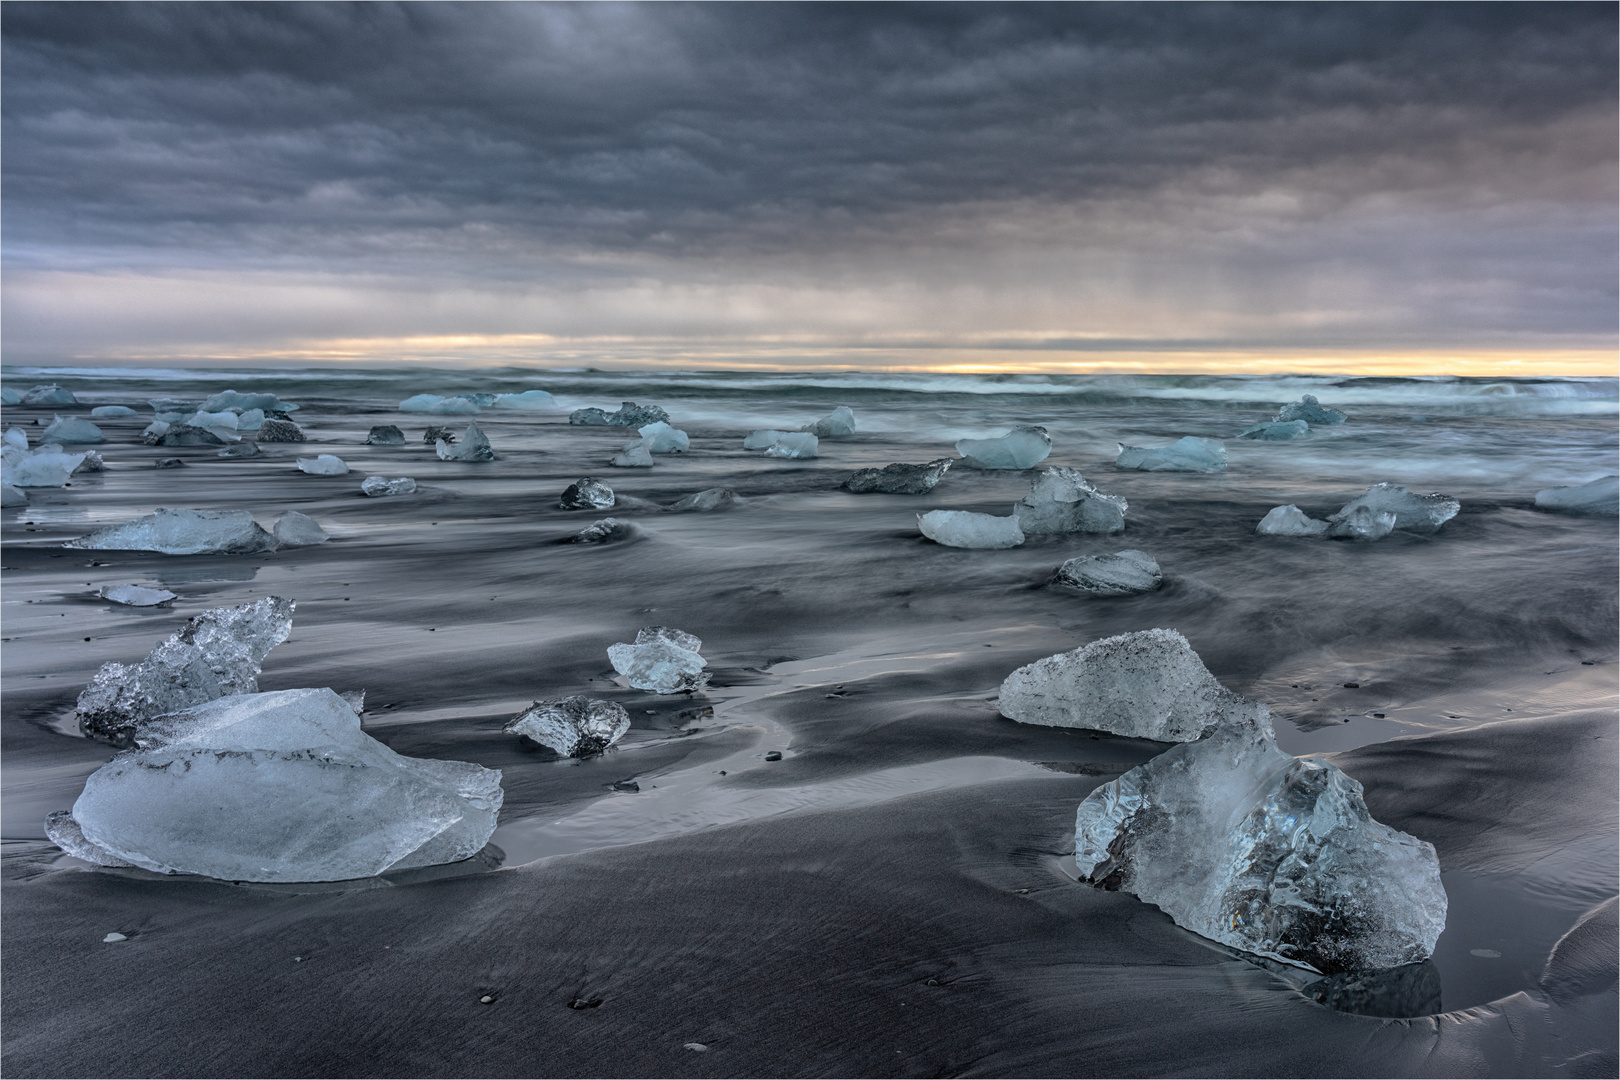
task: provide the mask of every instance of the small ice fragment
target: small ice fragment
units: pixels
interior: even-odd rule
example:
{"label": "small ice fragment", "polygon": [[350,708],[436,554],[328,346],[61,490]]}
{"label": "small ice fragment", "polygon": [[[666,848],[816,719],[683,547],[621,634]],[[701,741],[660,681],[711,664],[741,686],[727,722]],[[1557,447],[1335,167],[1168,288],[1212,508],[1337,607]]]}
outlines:
{"label": "small ice fragment", "polygon": [[1154,591],[1162,585],[1162,575],[1156,560],[1146,553],[1135,550],[1127,550],[1109,554],[1078,557],[1065,561],[1057,570],[1056,581],[1099,596],[1117,596],[1138,594]]}
{"label": "small ice fragment", "polygon": [[357,716],[363,715],[365,711],[364,703],[366,693],[365,688],[357,691],[345,691],[339,695]]}
{"label": "small ice fragment", "polygon": [[618,643],[608,648],[608,656],[615,670],[625,676],[631,687],[666,694],[695,691],[705,685],[709,676],[702,670],[707,664],[700,654],[701,641],[693,635],[667,627],[647,627],[639,631],[635,645]]}
{"label": "small ice fragment", "polygon": [[1538,509],[1576,514],[1607,516],[1620,516],[1620,476],[1608,476],[1582,485],[1543,489],[1535,493],[1535,505]]}
{"label": "small ice fragment", "polygon": [[1141,448],[1120,444],[1116,464],[1117,468],[1147,471],[1178,471],[1211,473],[1223,471],[1227,466],[1227,454],[1223,443],[1217,439],[1187,436],[1166,447]]}
{"label": "small ice fragment", "polygon": [[563,509],[568,510],[612,508],[615,504],[615,494],[608,485],[589,477],[585,477],[570,485],[562,494],[559,505]]}
{"label": "small ice fragment", "polygon": [[690,1042],[683,1044],[683,1048],[690,1051],[699,1052],[703,1052],[708,1049],[707,1045],[697,1042]]}
{"label": "small ice fragment", "polygon": [[137,749],[120,754],[90,777],[71,814],[86,840],[114,856],[154,872],[198,874],[235,881],[325,881],[368,877],[390,870],[454,862],[475,855],[489,841],[503,797],[499,772],[468,763],[403,757],[365,734],[349,703],[327,688],[233,695],[157,719],[137,736]]}
{"label": "small ice fragment", "polygon": [[1265,441],[1287,441],[1307,436],[1310,431],[1309,424],[1302,419],[1285,422],[1266,422],[1255,425],[1239,433],[1238,438]]}
{"label": "small ice fragment", "polygon": [[1331,526],[1329,522],[1310,518],[1294,504],[1272,508],[1259,522],[1256,532],[1261,535],[1300,537],[1319,537],[1325,534]]}
{"label": "small ice fragment", "polygon": [[480,409],[477,403],[465,397],[444,397],[424,393],[415,395],[400,402],[398,407],[401,411],[450,415],[469,415],[478,413]]}
{"label": "small ice fragment", "polygon": [[504,732],[524,736],[567,757],[582,758],[601,753],[620,739],[632,727],[628,712],[619,703],[603,700],[590,700],[580,695],[553,701],[538,701],[505,725]]}
{"label": "small ice fragment", "polygon": [[764,450],[764,456],[789,459],[811,459],[819,456],[819,441],[816,435],[808,433],[787,433],[779,433],[778,439]]}
{"label": "small ice fragment", "polygon": [[806,426],[801,430],[815,435],[819,438],[832,438],[847,437],[855,434],[856,422],[852,410],[845,406],[838,406],[828,415]]}
{"label": "small ice fragment", "polygon": [[365,477],[360,489],[365,496],[380,497],[414,493],[418,489],[415,480],[409,477],[402,477],[390,479],[379,475]]}
{"label": "small ice fragment", "polygon": [[1371,819],[1359,783],[1322,758],[1298,759],[1279,750],[1267,732],[1222,727],[1204,739],[1177,746],[1092,792],[1077,809],[1075,862],[1083,880],[1105,889],[1127,891],[1168,913],[1177,924],[1225,945],[1324,973],[1397,967],[1429,958],[1445,925],[1447,903],[1434,846]]}
{"label": "small ice fragment", "polygon": [[346,463],[339,457],[329,454],[320,454],[313,458],[307,458],[301,457],[297,459],[297,467],[299,471],[312,475],[327,476],[343,475],[348,473],[349,469]]}
{"label": "small ice fragment", "polygon": [[1394,513],[1387,511],[1379,512],[1364,504],[1329,518],[1332,523],[1326,534],[1329,538],[1374,541],[1389,535],[1396,526],[1397,519]]}
{"label": "small ice fragment", "polygon": [[21,404],[33,406],[45,406],[74,405],[78,404],[77,399],[69,389],[53,384],[34,386],[22,396]]}
{"label": "small ice fragment", "polygon": [[917,516],[918,527],[925,536],[939,544],[956,548],[979,549],[1006,549],[1021,545],[1026,540],[1017,516],[1011,515],[1004,517],[981,513],[961,511],[935,510]]}
{"label": "small ice fragment", "polygon": [[33,453],[0,469],[0,481],[19,488],[59,488],[64,486],[72,475],[83,463],[85,455],[50,452],[44,446]]}
{"label": "small ice fragment", "polygon": [[134,409],[121,405],[106,405],[96,407],[91,410],[90,415],[93,419],[109,418],[121,418],[139,415]]}
{"label": "small ice fragment", "polygon": [[177,594],[161,589],[147,588],[129,584],[102,587],[98,592],[101,598],[112,602],[130,606],[146,607],[163,605],[177,598]]}
{"label": "small ice fragment", "polygon": [[9,387],[0,387],[0,404],[11,405],[20,404],[22,401],[22,394],[13,388]]}
{"label": "small ice fragment", "polygon": [[222,429],[233,431],[238,428],[238,418],[236,413],[228,411],[210,412],[200,410],[183,422],[192,426],[213,429]]}
{"label": "small ice fragment", "polygon": [[707,489],[687,496],[670,505],[671,510],[681,512],[710,512],[729,508],[737,502],[738,498],[735,492],[728,488],[719,487]]}
{"label": "small ice fragment", "polygon": [[1279,423],[1303,421],[1310,425],[1336,425],[1344,422],[1347,418],[1345,413],[1336,409],[1322,406],[1314,395],[1306,394],[1299,401],[1281,407],[1275,419]]}
{"label": "small ice fragment", "polygon": [[[168,447],[181,446],[193,447],[202,446],[220,446],[228,444],[236,438],[235,434],[221,429],[210,429],[177,422],[156,433],[155,444]],[[146,430],[151,431],[158,426],[155,423]],[[261,428],[261,439],[265,438]]]}
{"label": "small ice fragment", "polygon": [[83,451],[82,460],[79,465],[75,467],[74,474],[104,472],[106,468],[105,461],[97,451]]}
{"label": "small ice fragment", "polygon": [[260,409],[249,409],[238,414],[237,427],[238,431],[256,431],[261,428],[266,419],[264,411]]}
{"label": "small ice fragment", "polygon": [[498,408],[531,410],[552,409],[556,407],[556,402],[552,395],[545,391],[536,388],[519,393],[505,393],[497,395],[493,405]]}
{"label": "small ice fragment", "polygon": [[143,442],[148,445],[160,445],[162,436],[166,435],[172,428],[172,424],[166,421],[158,420],[148,425],[141,433]]}
{"label": "small ice fragment", "polygon": [[1363,495],[1347,504],[1327,519],[1331,522],[1339,522],[1360,507],[1366,507],[1375,514],[1390,513],[1395,516],[1395,527],[1419,533],[1433,533],[1460,512],[1460,502],[1443,494],[1416,495],[1404,487],[1384,482],[1369,488]]}
{"label": "small ice fragment", "polygon": [[257,409],[265,413],[285,413],[298,410],[298,405],[281,401],[275,393],[261,392],[238,392],[234,390],[227,390],[211,396],[198,407],[203,411],[214,411],[235,410],[244,412]]}
{"label": "small ice fragment", "polygon": [[0,482],[0,508],[14,508],[28,505],[27,495],[19,488],[9,483]]}
{"label": "small ice fragment", "polygon": [[475,422],[470,422],[458,445],[453,445],[442,438],[435,443],[437,456],[443,461],[484,462],[494,460],[494,455],[490,442]]}
{"label": "small ice fragment", "polygon": [[110,932],[102,938],[103,943],[114,943],[128,940],[127,936],[116,932]]}
{"label": "small ice fragment", "polygon": [[625,445],[621,452],[615,455],[609,462],[611,466],[624,468],[643,467],[651,468],[654,464],[650,451],[643,440],[638,440]]}
{"label": "small ice fragment", "polygon": [[482,408],[493,406],[497,402],[498,394],[484,392],[474,392],[457,395],[457,397],[470,401]]}
{"label": "small ice fragment", "polygon": [[2,441],[7,446],[27,450],[29,445],[27,434],[22,428],[13,426],[5,431]]}
{"label": "small ice fragment", "polygon": [[774,429],[757,429],[752,431],[744,438],[743,445],[744,450],[763,450],[772,445],[787,432]]}
{"label": "small ice fragment", "polygon": [[94,424],[81,418],[56,416],[41,436],[41,443],[98,443],[104,441],[103,432]]}
{"label": "small ice fragment", "polygon": [[1033,482],[1030,492],[1014,505],[1013,512],[1026,536],[1074,533],[1111,533],[1123,531],[1128,504],[1125,498],[1100,492],[1076,470],[1068,467],[1058,466],[1045,469]]}
{"label": "small ice fragment", "polygon": [[683,453],[689,450],[690,441],[686,432],[672,427],[666,422],[661,421],[638,428],[638,434],[650,453],[656,454]]}
{"label": "small ice fragment", "polygon": [[955,446],[965,466],[981,469],[1022,470],[1031,468],[1051,454],[1052,442],[1045,428],[1031,425],[1014,426],[1004,435],[995,438],[958,440]]}
{"label": "small ice fragment", "polygon": [[273,536],[257,525],[248,511],[201,511],[182,509],[159,509],[155,513],[99,529],[64,546],[71,548],[156,551],[167,554],[184,555],[209,553],[242,554],[272,550],[276,545]]}
{"label": "small ice fragment", "polygon": [[925,494],[932,490],[950,469],[953,459],[941,458],[919,465],[903,463],[895,463],[884,467],[859,470],[847,479],[842,486],[844,490],[855,493]]}
{"label": "small ice fragment", "polygon": [[1001,685],[999,705],[1001,715],[1028,724],[1108,731],[1115,734],[1167,742],[1193,741],[1217,726],[1272,731],[1268,708],[1227,690],[1208,671],[1183,635],[1170,629],[1153,629],[1101,639],[1081,648],[1041,659],[1010,674]]}
{"label": "small ice fragment", "polygon": [[255,442],[245,440],[234,444],[226,446],[217,452],[216,457],[227,459],[231,459],[251,457],[260,454],[260,449]]}
{"label": "small ice fragment", "polygon": [[394,425],[375,425],[370,428],[366,442],[370,445],[404,445],[405,437],[401,429]]}
{"label": "small ice fragment", "polygon": [[637,535],[637,529],[633,524],[610,517],[595,521],[570,538],[568,542],[589,544],[611,542],[629,539]]}
{"label": "small ice fragment", "polygon": [[272,532],[279,545],[294,547],[318,545],[327,541],[330,537],[315,520],[299,512],[290,510],[284,512],[276,518],[272,526]]}
{"label": "small ice fragment", "polygon": [[184,627],[155,648],[143,662],[132,665],[105,663],[78,698],[76,707],[79,727],[87,736],[127,744],[152,718],[225,696],[257,693],[256,677],[266,655],[290,635],[295,602],[279,597],[267,597],[253,604],[213,609],[192,617]]}
{"label": "small ice fragment", "polygon": [[260,427],[258,438],[260,442],[272,442],[285,443],[307,441],[299,424],[286,419],[266,418]]}

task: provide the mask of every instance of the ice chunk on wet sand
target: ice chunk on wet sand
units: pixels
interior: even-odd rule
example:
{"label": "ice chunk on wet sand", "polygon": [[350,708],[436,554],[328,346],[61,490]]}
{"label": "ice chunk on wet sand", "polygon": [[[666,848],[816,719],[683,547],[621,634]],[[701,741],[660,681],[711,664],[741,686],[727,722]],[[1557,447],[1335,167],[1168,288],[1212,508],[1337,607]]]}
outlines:
{"label": "ice chunk on wet sand", "polygon": [[1609,476],[1578,486],[1543,489],[1535,493],[1535,505],[1538,509],[1576,514],[1604,516],[1620,516],[1620,476]]}
{"label": "ice chunk on wet sand", "polygon": [[1001,516],[963,511],[934,510],[917,516],[918,526],[923,535],[939,544],[955,548],[996,550],[1012,548],[1024,544],[1025,538],[1016,516]]}
{"label": "ice chunk on wet sand", "polygon": [[662,408],[655,406],[641,406],[626,400],[618,411],[610,414],[599,408],[593,407],[577,410],[570,414],[569,423],[577,425],[602,425],[640,428],[658,422],[668,422],[670,417]]}
{"label": "ice chunk on wet sand", "polygon": [[[170,447],[223,446],[238,437],[221,429],[210,429],[182,423],[168,425],[159,430],[159,422],[155,422],[143,432],[149,442],[162,446]],[[267,439],[262,428],[260,438]]]}
{"label": "ice chunk on wet sand", "polygon": [[[84,840],[99,851],[152,871],[194,873],[226,880],[280,882],[342,880],[466,859],[485,847],[503,799],[499,772],[468,763],[403,757],[364,733],[351,706],[328,688],[249,694],[211,702],[161,719],[139,735],[137,749],[120,754],[89,778],[70,815]],[[56,834],[72,842],[58,817]]]}
{"label": "ice chunk on wet sand", "polygon": [[398,405],[399,411],[448,415],[469,415],[478,413],[481,407],[475,402],[465,397],[441,397],[437,395],[422,393],[403,400]]}
{"label": "ice chunk on wet sand", "polygon": [[556,401],[550,393],[537,388],[519,393],[507,393],[497,394],[492,407],[519,410],[539,410],[556,408]]}
{"label": "ice chunk on wet sand", "polygon": [[844,490],[854,493],[925,494],[932,490],[949,470],[953,459],[941,458],[921,465],[896,463],[884,467],[859,470],[846,480],[842,486]]}
{"label": "ice chunk on wet sand", "polygon": [[369,476],[361,483],[361,490],[364,495],[371,497],[380,497],[412,494],[418,489],[414,479],[409,477],[389,478],[381,476]]}
{"label": "ice chunk on wet sand", "polygon": [[471,421],[462,436],[460,444],[456,445],[442,438],[435,441],[436,453],[439,459],[448,461],[483,462],[494,460],[492,445],[476,423]]}
{"label": "ice chunk on wet sand", "polygon": [[507,723],[503,729],[507,733],[522,735],[567,757],[581,758],[600,753],[618,741],[630,729],[631,721],[625,708],[614,702],[573,696],[555,701],[539,701]]}
{"label": "ice chunk on wet sand", "polygon": [[1296,421],[1303,421],[1310,425],[1334,425],[1342,423],[1347,419],[1346,414],[1339,410],[1322,406],[1314,395],[1304,394],[1300,401],[1282,406],[1274,421],[1278,423],[1286,423]]}
{"label": "ice chunk on wet sand", "polygon": [[1350,502],[1328,518],[1330,522],[1341,522],[1359,507],[1366,507],[1376,515],[1390,513],[1395,516],[1395,528],[1422,533],[1433,533],[1460,512],[1460,502],[1443,494],[1416,495],[1404,487],[1385,482],[1369,488],[1365,494]]}
{"label": "ice chunk on wet sand", "polygon": [[1342,512],[1330,518],[1331,523],[1326,534],[1330,538],[1363,541],[1374,541],[1389,535],[1396,526],[1396,515],[1388,511],[1377,511],[1366,505],[1356,506],[1347,513]]}
{"label": "ice chunk on wet sand", "polygon": [[301,457],[297,459],[297,468],[302,472],[312,475],[329,476],[344,475],[348,473],[349,469],[346,463],[339,457],[329,454],[320,454],[313,458],[305,458]]}
{"label": "ice chunk on wet sand", "polygon": [[659,421],[642,427],[637,430],[643,444],[651,454],[683,453],[689,451],[690,441],[686,432],[672,427],[666,422]]}
{"label": "ice chunk on wet sand", "polygon": [[1194,740],[1215,727],[1236,727],[1271,732],[1270,710],[1223,687],[1209,672],[1183,635],[1170,629],[1153,629],[1102,639],[1078,649],[1050,656],[1014,671],[1002,684],[999,703],[1001,715],[1028,724],[1108,731],[1120,735],[1170,742]]}
{"label": "ice chunk on wet sand", "polygon": [[630,539],[638,535],[639,531],[634,524],[610,517],[595,521],[569,538],[568,542],[587,544],[605,543]]}
{"label": "ice chunk on wet sand", "polygon": [[147,607],[163,605],[177,598],[177,594],[161,589],[147,588],[129,584],[101,587],[98,595],[103,599],[128,606]]}
{"label": "ice chunk on wet sand", "polygon": [[1330,529],[1330,522],[1310,518],[1294,504],[1271,508],[1258,524],[1256,532],[1261,535],[1300,537],[1321,537]]}
{"label": "ice chunk on wet sand", "polygon": [[29,445],[27,434],[22,428],[14,426],[6,430],[0,441],[3,441],[4,446],[27,450]]}
{"label": "ice chunk on wet sand", "polygon": [[55,384],[34,386],[22,396],[21,404],[34,406],[78,405],[76,397],[70,390]]}
{"label": "ice chunk on wet sand", "polygon": [[1265,441],[1286,441],[1304,437],[1310,434],[1310,427],[1303,419],[1286,422],[1268,422],[1255,425],[1239,433],[1238,438]]}
{"label": "ice chunk on wet sand", "polygon": [[1077,532],[1110,533],[1122,531],[1129,503],[1122,497],[1102,493],[1075,469],[1058,466],[1045,469],[1033,482],[1030,492],[1014,505],[1013,511],[1026,535],[1045,535]]}
{"label": "ice chunk on wet sand", "polygon": [[154,649],[143,662],[132,665],[105,663],[76,701],[79,727],[88,736],[126,744],[152,718],[228,695],[256,693],[256,676],[266,655],[290,635],[295,602],[279,597],[267,597],[253,604],[213,609],[192,617],[183,628]]}
{"label": "ice chunk on wet sand", "polygon": [[9,508],[20,507],[28,505],[27,495],[19,488],[9,483],[0,482],[0,508]]}
{"label": "ice chunk on wet sand", "polygon": [[8,405],[21,404],[23,397],[22,393],[11,387],[0,387],[0,403]]}
{"label": "ice chunk on wet sand", "polygon": [[1228,946],[1328,974],[1352,970],[1393,968],[1427,959],[1444,927],[1447,903],[1434,846],[1371,819],[1359,783],[1323,759],[1297,759],[1279,750],[1268,734],[1252,729],[1218,728],[1205,739],[1177,746],[1092,792],[1077,809],[1075,862],[1083,879],[1104,889],[1128,891],[1166,912],[1179,925]]}
{"label": "ice chunk on wet sand", "polygon": [[1077,557],[1066,561],[1058,568],[1054,581],[1098,596],[1117,596],[1139,594],[1154,591],[1162,585],[1162,574],[1157,562],[1149,554],[1136,550],[1126,550],[1110,554]]}
{"label": "ice chunk on wet sand", "polygon": [[816,435],[808,433],[790,433],[780,433],[776,441],[764,449],[764,456],[768,457],[790,459],[810,459],[819,457],[819,442]]}
{"label": "ice chunk on wet sand", "polygon": [[845,406],[838,406],[827,416],[803,427],[803,431],[813,434],[820,438],[832,438],[847,437],[855,434],[856,422],[852,410]]}
{"label": "ice chunk on wet sand", "polygon": [[1118,468],[1145,471],[1173,471],[1211,473],[1223,471],[1227,466],[1227,454],[1223,443],[1217,439],[1187,436],[1165,447],[1142,448],[1120,444],[1115,464]]}
{"label": "ice chunk on wet sand", "polygon": [[271,550],[276,546],[273,536],[257,525],[248,511],[203,511],[159,508],[155,513],[101,529],[64,545],[70,548],[152,551],[176,555],[207,554],[245,554]]}
{"label": "ice chunk on wet sand", "polygon": [[244,458],[255,456],[261,453],[260,449],[255,442],[243,441],[225,447],[217,452],[216,457],[226,459]]}
{"label": "ice chunk on wet sand", "polygon": [[670,510],[681,512],[709,512],[726,509],[736,504],[738,497],[731,488],[710,488],[687,496],[670,505]]}
{"label": "ice chunk on wet sand", "polygon": [[238,392],[234,390],[228,390],[214,394],[206,399],[199,407],[199,411],[214,412],[229,410],[244,412],[256,410],[266,413],[285,413],[298,410],[300,407],[296,404],[281,401],[276,394],[267,392]]}
{"label": "ice chunk on wet sand", "polygon": [[41,443],[84,444],[100,443],[104,441],[104,435],[98,426],[82,418],[57,416],[41,435]]}
{"label": "ice chunk on wet sand", "polygon": [[623,468],[649,468],[654,465],[650,451],[641,439],[624,446],[620,453],[616,454],[609,462],[611,466]]}
{"label": "ice chunk on wet sand", "polygon": [[750,432],[743,440],[743,449],[748,450],[763,450],[772,445],[787,432],[774,429],[757,429]]}
{"label": "ice chunk on wet sand", "polygon": [[330,537],[315,520],[299,512],[288,510],[278,516],[272,526],[272,534],[280,545],[293,547],[318,545],[327,541]]}
{"label": "ice chunk on wet sand", "polygon": [[106,405],[92,408],[90,415],[94,419],[102,419],[123,418],[139,415],[134,409],[121,405]]}
{"label": "ice chunk on wet sand", "polygon": [[401,429],[394,425],[375,425],[370,428],[366,441],[370,445],[405,445],[405,436]]}
{"label": "ice chunk on wet sand", "polygon": [[955,448],[962,457],[962,465],[973,468],[997,470],[1022,470],[1031,468],[1050,455],[1052,444],[1045,427],[1025,425],[1015,427],[1002,436],[985,439],[965,438],[957,441]]}
{"label": "ice chunk on wet sand", "polygon": [[693,635],[667,627],[655,626],[639,630],[635,644],[616,643],[607,650],[613,668],[626,678],[632,688],[667,694],[695,691],[707,684],[709,676],[702,670],[707,664],[700,654],[701,641]]}
{"label": "ice chunk on wet sand", "polygon": [[604,509],[614,507],[616,499],[613,491],[608,485],[589,477],[584,477],[568,487],[562,494],[559,504],[560,508],[568,510],[589,509]]}
{"label": "ice chunk on wet sand", "polygon": [[19,488],[62,488],[84,462],[86,457],[85,453],[71,454],[52,452],[44,446],[34,452],[0,468],[0,481]]}

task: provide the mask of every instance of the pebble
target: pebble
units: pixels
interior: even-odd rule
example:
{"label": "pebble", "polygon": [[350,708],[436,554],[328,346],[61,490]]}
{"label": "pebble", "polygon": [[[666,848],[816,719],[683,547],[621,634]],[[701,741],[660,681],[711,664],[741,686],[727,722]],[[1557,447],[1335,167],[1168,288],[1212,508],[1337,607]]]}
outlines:
{"label": "pebble", "polygon": [[121,942],[128,940],[127,936],[121,933],[115,932],[110,932],[102,939],[103,943]]}

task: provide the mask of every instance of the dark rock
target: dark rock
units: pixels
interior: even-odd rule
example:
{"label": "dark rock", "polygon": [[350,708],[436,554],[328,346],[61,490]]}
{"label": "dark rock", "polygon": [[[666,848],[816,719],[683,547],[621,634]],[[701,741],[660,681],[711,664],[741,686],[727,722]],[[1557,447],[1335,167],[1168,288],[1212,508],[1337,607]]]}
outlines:
{"label": "dark rock", "polygon": [[853,493],[923,494],[931,491],[950,468],[952,459],[937,459],[922,465],[899,463],[891,464],[881,469],[872,468],[859,470],[844,482],[843,489]]}
{"label": "dark rock", "polygon": [[441,440],[449,444],[454,444],[457,436],[448,428],[437,426],[429,426],[426,430],[423,437],[423,444],[432,445]]}
{"label": "dark rock", "polygon": [[259,430],[259,441],[264,442],[289,443],[306,441],[306,437],[298,424],[289,420],[266,417]]}

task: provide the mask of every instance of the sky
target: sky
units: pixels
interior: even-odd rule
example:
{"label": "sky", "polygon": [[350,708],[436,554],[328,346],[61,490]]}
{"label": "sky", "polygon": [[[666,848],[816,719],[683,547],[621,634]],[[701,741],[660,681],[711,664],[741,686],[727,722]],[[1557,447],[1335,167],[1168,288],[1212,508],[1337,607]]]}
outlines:
{"label": "sky", "polygon": [[1331,371],[1400,374],[1615,374],[1617,333],[1617,7],[1613,4],[809,4],[29,4],[0,6],[0,343],[5,363],[327,362],[1068,371]]}

